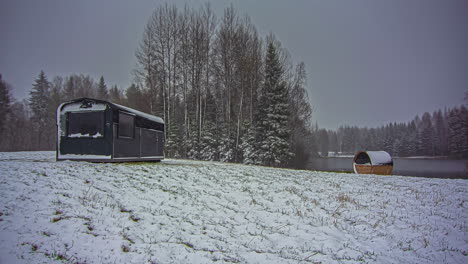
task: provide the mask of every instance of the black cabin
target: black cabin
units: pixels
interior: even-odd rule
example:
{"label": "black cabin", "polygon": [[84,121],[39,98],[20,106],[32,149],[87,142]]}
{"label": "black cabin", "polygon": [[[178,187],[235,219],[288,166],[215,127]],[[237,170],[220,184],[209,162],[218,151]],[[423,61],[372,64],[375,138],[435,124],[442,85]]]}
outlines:
{"label": "black cabin", "polygon": [[164,157],[164,133],[165,125],[163,119],[136,110],[106,101],[86,98],[81,98],[61,104],[57,110],[57,160],[79,160],[105,162],[144,161],[161,161]]}

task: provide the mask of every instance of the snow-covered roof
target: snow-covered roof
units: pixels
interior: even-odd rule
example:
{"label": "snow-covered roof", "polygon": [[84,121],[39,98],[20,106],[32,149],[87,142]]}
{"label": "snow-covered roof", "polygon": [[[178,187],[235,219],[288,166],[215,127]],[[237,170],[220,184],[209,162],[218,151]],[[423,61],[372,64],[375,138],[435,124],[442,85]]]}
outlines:
{"label": "snow-covered roof", "polygon": [[164,124],[164,120],[162,118],[151,115],[131,108],[120,105],[113,103],[111,103],[111,104],[116,106],[121,109],[134,114],[137,115],[141,116],[152,121]]}
{"label": "snow-covered roof", "polygon": [[378,165],[389,164],[393,163],[392,159],[389,153],[388,153],[384,151],[363,151],[356,153],[354,161],[359,154],[364,152],[365,153],[369,156],[370,161],[372,165]]}
{"label": "snow-covered roof", "polygon": [[[164,124],[164,120],[162,118],[145,113],[131,108],[110,102],[99,100],[88,98],[81,98],[75,100],[69,101],[61,104],[58,108],[62,111],[58,111],[57,116],[57,121],[60,118],[59,113],[66,109],[63,108],[67,107],[66,111],[96,111],[100,104],[101,108],[104,104],[104,108],[99,110],[105,110],[105,105],[109,105],[110,107],[119,109],[145,118],[152,121],[159,123]],[[99,104],[93,106],[89,108],[82,108],[79,106],[71,106],[75,103],[88,100],[98,103]]]}

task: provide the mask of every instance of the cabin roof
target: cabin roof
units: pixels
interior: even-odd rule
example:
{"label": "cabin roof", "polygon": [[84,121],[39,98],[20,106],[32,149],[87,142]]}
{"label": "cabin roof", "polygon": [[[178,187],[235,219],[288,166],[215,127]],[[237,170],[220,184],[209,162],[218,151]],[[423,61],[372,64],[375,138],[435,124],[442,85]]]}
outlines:
{"label": "cabin roof", "polygon": [[89,98],[78,98],[80,99],[75,99],[64,103],[59,106],[59,110],[60,110],[66,105],[74,103],[88,101],[98,103],[105,104],[112,108],[133,114],[158,123],[164,124],[164,120],[162,118],[145,113],[134,109],[107,101]]}
{"label": "cabin roof", "polygon": [[145,113],[131,108],[116,104],[112,103],[108,103],[121,110],[132,113],[138,116],[140,116],[158,123],[164,124],[164,120],[162,118]]}

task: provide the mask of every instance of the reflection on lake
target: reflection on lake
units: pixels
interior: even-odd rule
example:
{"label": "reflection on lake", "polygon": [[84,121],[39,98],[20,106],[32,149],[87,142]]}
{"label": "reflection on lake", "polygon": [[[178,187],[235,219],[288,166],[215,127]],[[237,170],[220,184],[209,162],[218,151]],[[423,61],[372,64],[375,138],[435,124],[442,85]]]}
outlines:
{"label": "reflection on lake", "polygon": [[[435,159],[413,158],[393,158],[394,166],[392,174],[397,175],[438,178],[459,178],[468,179],[468,160],[455,160]],[[351,157],[330,157],[326,158],[315,158],[310,160],[307,169],[322,171],[332,171],[353,172],[352,164],[353,158]]]}

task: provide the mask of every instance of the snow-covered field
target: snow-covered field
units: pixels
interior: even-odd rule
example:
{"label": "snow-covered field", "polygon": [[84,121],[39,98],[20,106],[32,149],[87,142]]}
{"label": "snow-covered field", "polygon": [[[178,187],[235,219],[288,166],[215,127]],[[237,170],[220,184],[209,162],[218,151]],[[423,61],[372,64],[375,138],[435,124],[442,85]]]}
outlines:
{"label": "snow-covered field", "polygon": [[15,153],[0,153],[0,263],[207,263],[217,261],[223,263],[468,263],[468,182],[464,180],[432,179],[408,177],[344,174],[290,170],[209,162],[166,160],[160,163],[140,163],[106,164],[79,162],[55,162],[55,152],[19,152]]}

